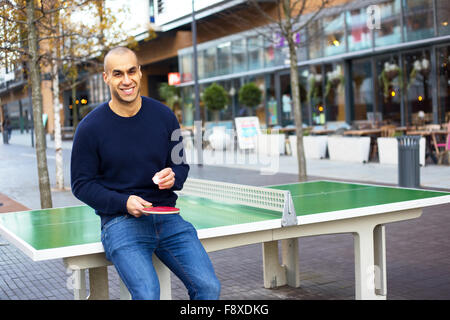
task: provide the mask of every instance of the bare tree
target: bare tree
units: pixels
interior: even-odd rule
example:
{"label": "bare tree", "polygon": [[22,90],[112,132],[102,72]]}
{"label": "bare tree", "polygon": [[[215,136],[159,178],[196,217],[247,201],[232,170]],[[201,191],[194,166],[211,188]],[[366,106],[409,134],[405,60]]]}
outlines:
{"label": "bare tree", "polygon": [[[310,45],[322,37],[324,33],[324,27],[315,23],[318,16],[322,14],[324,9],[330,7],[338,0],[279,0],[267,1],[247,0],[246,3],[234,10],[222,10],[218,15],[220,23],[208,21],[199,22],[199,29],[208,34],[227,34],[227,30],[235,28],[239,31],[249,30],[257,36],[262,38],[261,47],[268,45],[274,47],[280,46],[277,42],[287,43],[287,52],[283,53],[288,63],[290,71],[290,83],[292,98],[294,121],[296,127],[298,164],[299,180],[306,180],[307,176],[303,143],[302,118],[302,101],[307,99],[306,95],[301,97],[298,68],[298,51]],[[299,39],[300,35],[308,34],[306,39]],[[338,4],[344,4],[346,0],[340,0]]]}
{"label": "bare tree", "polygon": [[[0,64],[19,65],[26,64],[29,84],[31,88],[33,107],[33,114],[36,142],[36,152],[38,172],[41,208],[52,208],[52,200],[46,153],[46,135],[42,119],[43,107],[41,87],[42,75],[42,67],[50,71],[52,75],[53,100],[55,119],[55,141],[57,156],[57,188],[61,190],[64,186],[62,171],[62,160],[61,137],[59,113],[61,106],[59,99],[59,85],[58,78],[61,61],[72,62],[74,68],[78,67],[77,62],[89,60],[95,60],[95,56],[102,53],[105,49],[105,42],[110,46],[113,41],[106,41],[107,37],[112,37],[115,43],[126,44],[130,37],[116,33],[109,33],[106,38],[103,31],[118,21],[110,10],[104,11],[103,18],[87,27],[83,22],[75,23],[71,22],[70,15],[78,8],[93,6],[99,8],[104,8],[104,0],[15,0],[1,0],[0,5],[0,19],[2,23],[0,30]],[[76,54],[65,56],[61,46],[67,37],[77,38],[85,50],[78,48]],[[61,18],[61,14],[65,16],[65,20]],[[67,24],[63,29],[62,24]],[[102,31],[99,35],[98,29]],[[98,39],[95,43],[93,39]]]}
{"label": "bare tree", "polygon": [[37,27],[38,18],[36,16],[35,0],[26,0],[26,24],[28,32],[28,48],[27,53],[29,57],[30,80],[32,89],[33,112],[35,133],[36,137],[36,151],[38,171],[41,208],[52,208],[52,201],[49,176],[47,162],[45,136],[45,131],[42,120],[43,107],[42,103],[41,80],[39,42],[39,33]]}
{"label": "bare tree", "polygon": [[294,122],[296,127],[298,164],[299,180],[304,181],[307,177],[306,162],[303,141],[303,132],[302,127],[303,123],[302,114],[302,105],[300,93],[297,53],[298,48],[294,37],[300,32],[308,27],[317,17],[322,10],[332,4],[333,0],[280,0],[274,1],[276,4],[276,12],[275,17],[266,12],[256,0],[248,0],[251,5],[259,14],[276,27],[283,38],[286,39],[289,50],[290,82],[293,106]]}

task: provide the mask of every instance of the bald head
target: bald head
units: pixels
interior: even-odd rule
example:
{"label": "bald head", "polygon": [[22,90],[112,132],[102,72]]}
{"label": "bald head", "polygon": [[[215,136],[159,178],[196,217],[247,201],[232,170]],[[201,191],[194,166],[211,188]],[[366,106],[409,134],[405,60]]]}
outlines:
{"label": "bald head", "polygon": [[138,60],[137,56],[134,51],[126,47],[116,47],[112,49],[105,55],[104,60],[104,71],[107,72],[112,69],[110,63],[115,57],[119,57],[128,55],[132,55],[136,61],[136,65],[138,65]]}

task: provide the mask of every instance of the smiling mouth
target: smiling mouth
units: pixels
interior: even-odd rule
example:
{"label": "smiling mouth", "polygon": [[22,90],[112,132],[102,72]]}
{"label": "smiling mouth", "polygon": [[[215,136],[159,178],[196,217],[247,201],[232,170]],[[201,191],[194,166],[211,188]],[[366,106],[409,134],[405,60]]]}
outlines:
{"label": "smiling mouth", "polygon": [[131,88],[120,89],[125,95],[129,95],[133,94],[135,87],[131,87]]}

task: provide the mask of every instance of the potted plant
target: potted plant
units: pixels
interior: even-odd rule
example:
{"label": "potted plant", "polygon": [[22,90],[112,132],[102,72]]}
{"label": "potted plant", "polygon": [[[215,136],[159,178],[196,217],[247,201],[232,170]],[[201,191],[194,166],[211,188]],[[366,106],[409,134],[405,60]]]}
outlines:
{"label": "potted plant", "polygon": [[262,92],[254,82],[250,82],[246,84],[245,84],[240,88],[239,93],[239,103],[248,108],[251,110],[260,104],[262,100]]}
{"label": "potted plant", "polygon": [[202,100],[207,108],[214,113],[213,117],[215,122],[219,120],[219,111],[225,108],[229,102],[228,94],[226,90],[220,85],[216,83],[213,83],[205,89],[202,96]]}
{"label": "potted plant", "polygon": [[385,99],[389,98],[390,94],[390,90],[392,85],[392,81],[396,78],[399,77],[399,84],[401,88],[402,86],[401,68],[396,64],[394,63],[385,62],[383,70],[380,75],[379,78],[381,85],[383,89],[383,92]]}
{"label": "potted plant", "polygon": [[430,71],[430,61],[425,58],[414,61],[412,70],[411,71],[409,79],[408,88],[409,90],[409,88],[416,79],[417,74],[421,74],[424,80],[426,79]]}
{"label": "potted plant", "polygon": [[174,110],[174,108],[179,102],[180,98],[179,92],[179,88],[174,86],[172,86],[167,83],[161,83],[158,89],[158,92],[161,98],[171,110]]}
{"label": "potted plant", "polygon": [[311,73],[308,78],[309,89],[308,92],[308,101],[311,102],[312,100],[320,97],[320,95],[322,84],[322,75],[320,74]]}
{"label": "potted plant", "polygon": [[327,72],[327,79],[325,91],[325,95],[326,97],[330,94],[331,90],[337,88],[338,85],[342,83],[343,85],[344,81],[344,77],[341,70],[341,66],[338,65],[335,70],[331,71],[332,72]]}

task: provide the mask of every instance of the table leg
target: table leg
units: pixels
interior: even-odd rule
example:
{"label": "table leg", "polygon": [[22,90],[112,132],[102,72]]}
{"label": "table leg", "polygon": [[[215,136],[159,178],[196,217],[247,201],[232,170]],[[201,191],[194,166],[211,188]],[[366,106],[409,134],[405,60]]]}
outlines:
{"label": "table leg", "polygon": [[279,260],[278,241],[271,241],[269,242],[265,242],[262,244],[263,266],[264,288],[274,288],[285,285],[287,283],[286,276],[286,266],[280,265]]}
{"label": "table leg", "polygon": [[287,284],[291,287],[297,288],[300,287],[299,257],[298,242],[298,238],[289,239],[281,240],[282,248],[282,265],[286,267]]}
{"label": "table leg", "polygon": [[88,298],[90,300],[109,300],[109,294],[108,275],[107,268],[105,265],[104,267],[90,268],[89,272],[90,294]]}
{"label": "table leg", "polygon": [[275,288],[279,286],[288,285],[295,288],[300,286],[299,260],[298,247],[298,238],[281,240],[282,252],[282,264],[279,263],[279,256],[278,241],[264,242],[262,247],[263,255],[263,262],[264,284],[264,288]]}
{"label": "table leg", "polygon": [[70,282],[71,280],[71,286],[73,287],[74,295],[74,299],[77,300],[86,300],[87,298],[86,283],[85,273],[85,269],[75,269],[72,271],[72,275],[69,279]]}
{"label": "table leg", "polygon": [[375,279],[376,293],[383,296],[387,296],[387,284],[386,261],[386,253],[385,230],[385,225],[379,225],[374,228],[374,244],[375,246],[374,251],[375,265],[377,267],[375,275]]}
{"label": "table leg", "polygon": [[354,236],[355,269],[355,296],[357,300],[371,300],[386,299],[386,296],[377,295],[375,291],[376,287],[375,284],[376,274],[379,269],[375,264],[374,251],[374,228],[371,226],[360,227],[358,232],[353,234]]}

